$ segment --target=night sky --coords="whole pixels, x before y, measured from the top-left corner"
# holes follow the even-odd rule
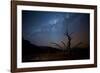
[[[72,33],[71,37],[72,39],[71,43],[71,47],[72,47],[78,43],[78,42],[82,42],[81,46],[79,47],[84,48],[89,46],[89,30],[90,22],[89,24],[90,18],[89,20],[90,15],[87,13],[79,13],[63,12],[52,12],[48,11],[50,12],[44,11],[31,11],[23,10],[22,13],[22,37],[26,40],[30,41],[32,45],[33,44],[40,46],[46,46],[57,47],[52,44],[52,43],[56,43],[62,46],[64,45],[60,42],[63,41],[66,43],[68,42],[67,38],[65,34],[67,29],[68,29],[69,34],[70,33]]]

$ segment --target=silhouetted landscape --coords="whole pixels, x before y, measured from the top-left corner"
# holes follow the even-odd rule
[[[76,60],[89,59],[90,57],[90,23],[90,14],[88,13],[65,12],[43,11],[36,11],[26,10],[22,10],[22,62],[30,62],[47,61],[70,60]]]
[[[32,44],[28,41],[23,39],[22,42],[22,62],[32,62],[45,61],[49,61],[64,60],[78,60],[85,59],[89,59],[89,48],[71,48],[70,51],[63,50],[51,47],[43,46],[37,46]]]

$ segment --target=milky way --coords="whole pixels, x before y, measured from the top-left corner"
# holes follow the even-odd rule
[[[87,13],[78,13],[62,12],[54,12],[38,11],[29,11],[23,10],[22,13],[22,34],[23,38],[29,41],[33,44],[41,46],[52,46],[54,45],[50,43],[57,43],[61,45],[60,41],[64,41],[66,44],[67,40],[65,35],[67,29],[69,32],[69,33],[73,32],[72,36],[71,34],[72,40],[72,46],[75,45],[75,42],[81,42],[79,41],[83,42],[83,46],[86,47],[88,45],[89,45],[89,19],[90,21],[89,16],[89,14]]]

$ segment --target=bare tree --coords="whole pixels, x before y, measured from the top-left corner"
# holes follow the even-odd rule
[[[82,44],[82,42],[77,43],[74,47],[72,47],[72,39],[71,34],[72,36],[73,32],[70,32],[69,28],[69,24],[67,24],[67,19],[69,18],[65,17],[64,16],[64,21],[63,21],[65,25],[66,23],[66,32],[63,34],[65,35],[67,39],[67,43],[66,43],[63,41],[60,42],[64,45],[64,49],[66,50],[66,52],[70,54],[71,50],[71,48],[75,48],[76,47]],[[63,48],[63,47],[56,43],[51,43],[53,44],[60,48]]]
[[[67,19],[67,17],[64,17],[64,21],[63,21],[65,25],[66,22],[66,29],[67,27],[65,34],[64,34],[68,40],[67,44],[62,41],[61,42],[64,46],[65,50],[67,50],[71,48],[71,39],[72,41],[71,35],[74,33],[70,33],[69,30],[69,26],[66,21]],[[55,43],[51,43],[53,44],[60,48],[62,48],[59,44]]]
[[[71,43],[72,37],[70,36],[74,33],[72,32],[70,32],[69,29],[69,24],[67,24],[67,19],[69,18],[65,17],[64,18],[64,23],[66,24],[66,28],[67,28],[65,33],[65,37],[66,36],[68,41],[66,47],[67,45],[66,50],[70,50],[71,48]]]
[[[70,54],[71,46],[72,37],[70,36],[74,33],[70,33],[69,30],[69,23],[68,25],[66,21],[67,19],[65,16],[64,23],[66,23],[66,29],[67,27],[65,34],[65,35],[67,38],[67,42],[66,46],[67,46],[65,49],[68,54]]]

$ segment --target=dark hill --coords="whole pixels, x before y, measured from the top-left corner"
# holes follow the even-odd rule
[[[89,48],[82,48],[84,49],[80,48],[75,48],[71,49],[70,53],[65,50],[66,51],[55,48],[46,46],[38,46],[30,43],[29,41],[22,39],[22,62],[32,62],[37,61],[35,62],[40,61],[47,61],[62,60],[70,60],[85,59],[89,59]]]
[[[23,39],[22,42],[22,58],[23,62],[27,60],[28,61],[32,61],[30,60],[32,57],[35,61],[34,57],[35,58],[41,55],[42,56],[52,53],[51,54],[59,53],[57,52],[62,52],[64,51],[59,49],[46,46],[37,46],[33,44],[32,44],[28,41]],[[51,55],[50,54],[50,56],[51,56]]]

